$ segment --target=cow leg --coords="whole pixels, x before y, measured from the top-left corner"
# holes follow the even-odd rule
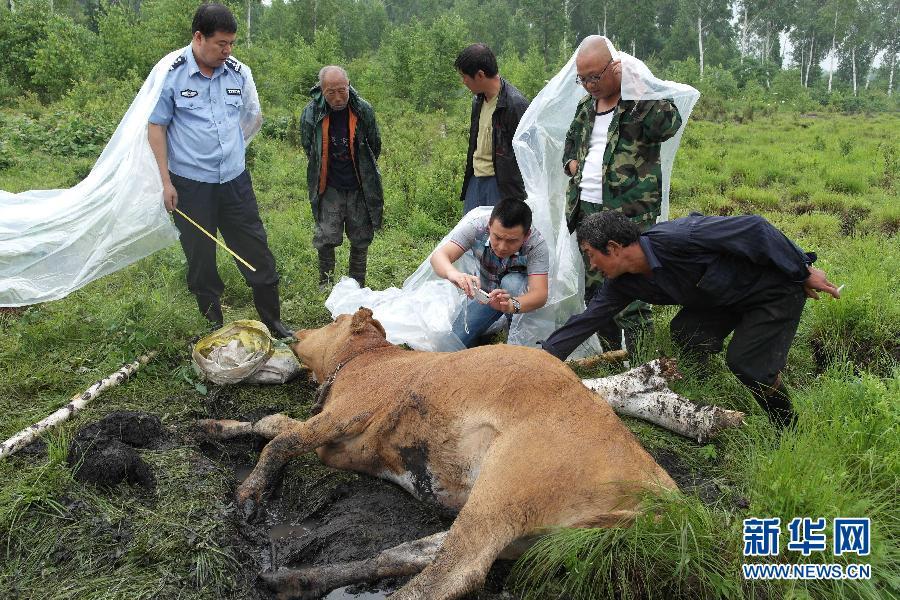
[[[417,576],[392,596],[392,600],[451,600],[462,596],[481,587],[493,562],[506,547],[525,533],[522,526],[508,516],[516,514],[516,508],[498,500],[488,506],[479,503],[478,495],[473,493],[455,521],[434,560]]]
[[[453,600],[481,587],[492,564],[509,545],[542,526],[544,515],[534,511],[535,499],[528,496],[534,491],[517,479],[524,467],[520,463],[531,463],[522,454],[518,436],[495,441],[488,450],[481,465],[480,473],[434,561],[405,586],[392,596],[392,600]],[[543,499],[537,498],[537,507]]]
[[[254,433],[268,439],[274,439],[279,433],[302,422],[279,413],[267,416],[254,423],[227,419],[222,420],[206,419],[196,421],[194,427],[202,433],[207,439],[222,440],[228,440],[243,435]]]
[[[281,569],[273,573],[261,574],[260,578],[270,590],[276,593],[279,598],[318,598],[336,588],[361,582],[369,582],[389,578],[412,575],[418,573],[433,560],[448,532],[444,531],[424,538],[407,542],[381,552],[373,558],[345,563],[304,567],[297,569]]]
[[[194,429],[207,439],[212,440],[226,440],[252,433],[252,423],[227,419],[220,420],[210,419],[197,420],[193,425]]]
[[[273,478],[285,464],[297,456],[344,437],[355,435],[363,430],[367,423],[371,413],[364,413],[353,416],[338,415],[328,412],[323,412],[305,421],[295,421],[287,424],[283,421],[275,420],[259,427],[261,431],[278,431],[277,435],[265,446],[255,467],[251,473],[237,489],[236,497],[238,505],[248,519],[253,517],[259,508],[263,492],[267,489]]]

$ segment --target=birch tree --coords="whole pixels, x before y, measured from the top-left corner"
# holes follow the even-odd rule
[[[699,64],[700,78],[703,78],[705,62],[704,41],[704,36],[712,29],[727,23],[731,15],[730,0],[684,0],[682,6],[693,24],[697,38],[697,45]]]

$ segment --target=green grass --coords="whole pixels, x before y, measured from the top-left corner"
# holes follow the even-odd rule
[[[519,566],[518,589],[539,598],[566,592],[577,598],[886,598],[900,594],[900,531],[897,507],[900,331],[897,161],[900,120],[896,115],[814,118],[783,115],[739,125],[691,121],[676,161],[672,185],[672,217],[699,210],[712,214],[762,213],[818,259],[834,283],[846,285],[842,300],[809,301],[785,373],[801,417],[799,430],[777,439],[760,409],[717,356],[705,371],[680,356],[685,378],[673,387],[688,398],[748,412],[747,424],[703,447],[634,419],[626,422],[650,452],[668,452],[692,473],[702,474],[716,488],[718,500],[707,504],[691,493],[651,500],[651,510],[628,530],[562,531],[543,541]],[[184,284],[185,260],[175,245],[57,301],[0,315],[0,434],[4,439],[62,406],[71,396],[150,349],[159,353],[133,380],[106,393],[70,422],[48,435],[49,457],[15,456],[0,465],[0,597],[57,598],[242,598],[250,594],[252,575],[241,568],[247,561],[234,550],[235,520],[230,512],[233,475],[206,460],[184,434],[187,424],[213,410],[233,416],[274,408],[304,418],[312,401],[310,386],[298,383],[272,387],[242,386],[200,394],[190,364],[190,340],[206,329]],[[379,111],[385,147],[380,164],[386,191],[385,225],[370,249],[369,285],[377,289],[400,285],[456,220],[462,208],[458,196],[466,144],[468,109],[462,104],[446,113],[427,114],[392,105]],[[741,520],[750,516],[870,516],[873,524],[872,581],[864,582],[749,585],[740,579]],[[250,164],[263,217],[282,278],[283,315],[290,324],[300,327],[320,326],[330,319],[316,284],[317,268],[302,152],[285,141],[260,137],[253,143]],[[176,436],[172,449],[140,452],[159,478],[156,490],[148,494],[123,485],[108,493],[74,481],[64,459],[69,439],[79,427],[120,408],[155,413]],[[0,163],[0,188],[11,191],[71,185],[91,162],[24,147],[5,140]],[[219,255],[227,320],[255,316],[250,293],[230,259]],[[658,306],[655,333],[640,349],[640,361],[661,354],[678,356],[666,328],[676,309]],[[290,467],[286,482],[301,482],[317,462],[311,454]],[[346,272],[347,245],[338,250],[338,273]],[[779,561],[801,561],[801,555],[782,551]],[[579,374],[592,377],[613,371],[607,368]],[[33,109],[31,119],[57,119]]]

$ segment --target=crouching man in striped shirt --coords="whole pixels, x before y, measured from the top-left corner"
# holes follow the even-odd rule
[[[532,311],[541,308],[547,302],[548,293],[549,253],[546,242],[538,230],[532,227],[532,213],[530,207],[521,200],[507,198],[500,201],[489,215],[466,215],[447,243],[439,247],[432,255],[430,262],[437,275],[450,281],[467,295],[466,305],[458,314],[453,324],[453,332],[467,348],[472,347],[494,322],[503,316]],[[460,271],[452,264],[468,251],[472,252],[479,265],[479,274],[471,274]]]

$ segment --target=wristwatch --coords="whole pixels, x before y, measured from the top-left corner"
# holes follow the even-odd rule
[[[510,301],[510,302],[513,308],[513,312],[517,314],[520,313],[521,307],[519,300],[511,296]]]

